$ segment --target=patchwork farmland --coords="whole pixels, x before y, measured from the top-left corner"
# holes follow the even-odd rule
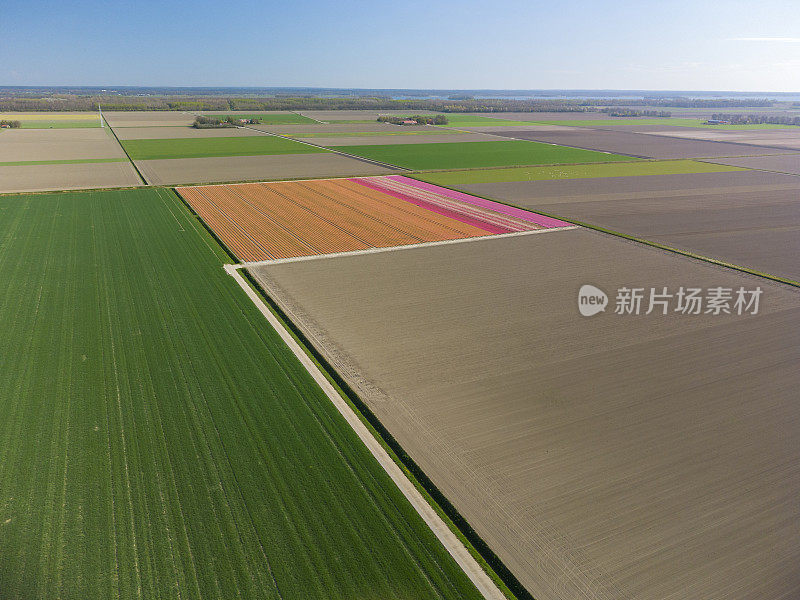
[[[42,190],[56,190],[101,187],[126,187],[139,185],[141,180],[123,150],[108,129],[92,128],[23,129],[3,130],[0,142],[0,193]]]
[[[380,115],[436,114],[430,111],[228,111],[224,104],[214,111],[105,111],[102,129],[98,113],[26,113],[21,128],[0,130],[0,272],[7,283],[0,316],[9,327],[0,345],[0,493],[0,596],[12,598],[240,598],[547,599],[794,598],[800,594],[797,496],[800,492],[796,406],[800,269],[800,127],[705,125],[709,111],[677,111],[678,118],[614,117],[599,112],[449,113],[447,125],[377,123]],[[682,286],[762,289],[761,311],[754,315],[617,315],[613,307],[616,288]],[[587,282],[610,292],[606,310],[588,320],[576,310],[576,290]],[[195,129],[199,115],[258,119],[260,123]]]

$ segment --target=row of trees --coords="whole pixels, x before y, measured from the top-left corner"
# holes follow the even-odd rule
[[[732,114],[716,113],[712,115],[712,120],[727,121],[733,124],[772,124],[800,126],[800,117],[773,115],[741,114]]]
[[[210,128],[214,128],[235,127],[244,124],[259,124],[262,120],[258,118],[240,118],[234,115],[228,115],[223,117],[219,116],[197,116],[192,126],[199,129]]]
[[[436,115],[415,115],[406,117],[396,116],[382,115],[377,118],[377,122],[384,122],[394,124],[403,124],[406,120],[414,121],[420,125],[445,125],[449,123],[448,118],[442,114]]]
[[[224,119],[220,117],[197,116],[192,126],[199,129],[214,128],[236,127],[236,125],[233,121],[232,116]]]
[[[617,107],[608,107],[600,109],[600,111],[614,117],[670,117],[672,113],[668,111],[652,110],[647,110],[629,109]]]

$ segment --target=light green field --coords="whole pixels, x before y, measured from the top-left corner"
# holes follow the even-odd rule
[[[138,140],[124,140],[120,142],[133,160],[239,156],[293,154],[318,153],[326,150],[277,136],[263,135],[250,136],[205,138],[146,139]]]
[[[99,118],[92,120],[78,120],[74,121],[58,120],[49,121],[45,120],[27,121],[21,121],[21,129],[52,129],[71,128],[99,128],[100,126]]]
[[[22,161],[0,162],[0,166],[19,166],[42,165],[69,164],[99,163],[122,162],[127,162],[128,158],[100,158],[98,159],[78,159],[34,161]]]
[[[634,161],[639,159],[607,153],[528,141],[511,140],[502,141],[419,144],[336,146],[331,149],[382,162],[414,170],[471,168],[475,167],[514,166],[544,164]]]
[[[20,121],[22,129],[76,128],[91,128],[100,127],[99,113],[57,113],[41,112],[39,113],[0,113],[0,120],[15,120]]]
[[[312,124],[318,122],[302,115],[295,114],[279,113],[270,114],[266,113],[228,112],[230,113],[210,113],[206,116],[231,117],[235,119],[259,119],[262,124],[276,125],[289,124]]]
[[[294,356],[222,266],[228,260],[214,240],[170,190],[145,190],[0,196],[0,275],[5,284],[0,306],[3,334],[0,343],[0,574],[3,598],[242,600],[373,599],[479,599],[475,589]]]
[[[501,118],[502,113],[494,113],[497,117],[487,117],[474,114],[456,114],[446,113],[445,115],[448,119],[449,123],[440,127],[466,127],[489,126],[524,126],[531,125],[531,122],[510,120]]]
[[[502,169],[488,169],[432,173],[412,176],[423,181],[446,186],[453,186],[482,183],[512,182],[563,179],[617,177],[705,173],[716,172],[742,171],[747,169],[687,160],[672,160],[670,161],[644,161],[640,162],[534,167],[522,167]]]
[[[620,125],[659,125],[711,129],[742,130],[769,129],[784,129],[798,127],[789,125],[765,124],[730,125],[708,125],[704,124],[705,119],[677,118],[618,118],[614,119],[582,120],[542,121],[526,123],[530,125],[550,125],[584,127],[612,127]]]

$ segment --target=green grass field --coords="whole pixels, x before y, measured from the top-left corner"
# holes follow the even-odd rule
[[[4,282],[0,313],[3,329],[0,351],[0,597],[22,599],[344,599],[477,599],[478,593],[289,350],[221,265],[228,259],[174,194],[164,189],[0,196],[0,274]]]
[[[743,171],[747,169],[687,160],[672,160],[668,161],[649,161],[618,163],[505,168],[431,173],[413,177],[421,180],[440,185],[452,186],[482,183],[516,182],[561,179],[590,178],[706,173],[715,172]]]
[[[326,152],[326,150],[280,137],[265,135],[206,138],[155,139],[129,140],[120,141],[132,159],[137,160],[236,156],[290,154],[299,154],[321,152]]]
[[[551,125],[585,127],[613,127],[619,125],[660,125],[710,129],[743,130],[768,129],[784,129],[798,127],[789,125],[765,124],[730,125],[704,125],[705,119],[681,118],[633,118],[627,119],[619,118],[617,119],[577,120],[542,121],[527,123],[529,125]]]
[[[233,112],[231,113],[213,113],[213,116],[226,117],[232,117],[235,119],[259,119],[262,124],[276,125],[287,124],[313,124],[318,122],[302,115],[291,113],[292,114],[282,113],[267,114],[261,113]]]
[[[627,161],[639,160],[634,158],[601,152],[527,141],[503,141],[421,144],[337,146],[331,149],[415,170],[438,169],[450,169],[501,166],[517,166],[543,164]]]
[[[389,130],[384,132],[380,131],[362,132],[334,132],[303,133],[291,134],[290,137],[304,138],[325,137],[323,138],[336,137],[352,137],[393,136],[433,135],[457,135],[461,132],[431,127],[427,127],[421,130],[406,131],[400,130]]]
[[[494,117],[487,117],[474,114],[456,114],[446,113],[449,123],[441,127],[466,127],[489,126],[522,126],[531,125],[531,122],[510,120],[502,118],[502,113],[494,113]]]

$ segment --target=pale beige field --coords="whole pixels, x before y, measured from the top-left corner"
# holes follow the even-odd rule
[[[796,401],[800,379],[800,296],[797,290],[588,230],[573,230],[381,253],[255,267],[251,272],[371,409],[537,600],[638,599],[787,600],[800,597],[800,460],[800,404]],[[720,286],[764,289],[758,316],[613,315],[614,295],[624,285],[640,287]],[[612,295],[608,312],[587,319],[577,312],[577,291],[588,282]]]
[[[783,129],[726,130],[700,129],[679,130],[655,131],[650,131],[650,135],[661,135],[678,138],[728,142],[771,147],[790,150],[800,150],[800,127]]]
[[[59,190],[94,188],[127,187],[143,185],[129,161],[123,162],[10,166],[0,166],[0,193]]]
[[[745,157],[722,159],[716,159],[706,162],[711,162],[762,170],[795,175],[800,175],[800,153],[796,154],[786,154],[770,156],[756,157]]]
[[[180,111],[112,111],[103,113],[106,120],[113,128],[132,127],[165,126],[187,126],[192,124],[196,118],[194,114]]]
[[[122,149],[107,128],[70,128],[68,129],[12,129],[4,131],[0,140],[0,162],[95,159],[104,158],[127,158]]]
[[[164,126],[160,127],[126,127],[115,130],[119,140],[150,139],[204,138],[211,137],[230,137],[264,135],[260,133],[249,129],[233,127],[206,129],[199,129],[189,126],[181,126],[177,127],[169,126]]]
[[[136,161],[137,166],[151,185],[167,185],[240,181],[293,179],[300,178],[317,178],[385,174],[395,171],[349,157],[331,153],[313,154],[191,158]]]
[[[54,111],[52,112],[0,112],[0,120],[41,121],[85,121],[99,120],[99,112],[85,112],[77,111],[73,112],[67,111]]]

